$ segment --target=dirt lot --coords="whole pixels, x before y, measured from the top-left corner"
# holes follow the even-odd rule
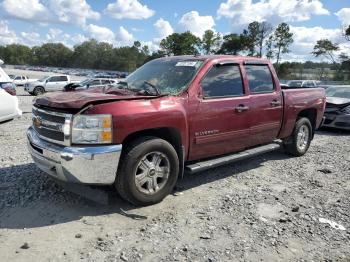
[[[334,130],[318,131],[308,153],[301,158],[291,158],[280,152],[271,153],[243,162],[222,167],[195,175],[187,175],[179,181],[175,192],[158,205],[142,208],[136,208],[119,199],[112,188],[101,189],[110,196],[109,205],[98,204],[64,190],[35,167],[26,148],[25,132],[31,121],[30,109],[32,98],[19,91],[19,98],[24,114],[22,118],[0,125],[0,252],[2,261],[210,261],[350,261],[350,134]],[[327,222],[323,218],[337,223],[334,228]]]

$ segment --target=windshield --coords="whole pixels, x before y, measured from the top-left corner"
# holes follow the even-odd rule
[[[49,76],[44,76],[44,77],[39,79],[38,81],[40,82],[44,82]]]
[[[82,81],[79,83],[79,85],[84,86],[88,84],[93,80],[91,79],[87,79]]]
[[[350,86],[345,86],[347,87],[331,87],[327,88],[325,92],[327,97],[333,97],[346,98],[350,99]]]
[[[193,78],[201,65],[204,62],[200,60],[189,60],[183,61],[176,59],[160,59],[149,62],[141,67],[129,76],[127,77],[126,82],[127,88],[139,90],[151,90],[151,92],[158,95],[163,94],[169,94],[176,95],[182,92],[187,86]]]

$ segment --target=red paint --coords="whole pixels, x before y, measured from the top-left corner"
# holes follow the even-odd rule
[[[275,139],[288,137],[292,132],[299,113],[305,109],[315,109],[317,113],[316,128],[320,124],[323,116],[325,103],[325,94],[323,89],[307,89],[281,90],[274,68],[268,60],[247,57],[227,56],[201,56],[195,58],[205,60],[204,64],[185,92],[179,96],[165,96],[156,98],[125,95],[121,96],[81,92],[76,94],[53,96],[36,101],[40,105],[64,108],[80,108],[89,103],[99,101],[99,104],[94,106],[85,112],[85,114],[112,114],[114,123],[114,144],[121,144],[129,135],[142,130],[164,127],[169,127],[178,130],[181,135],[181,142],[186,151],[186,160],[196,160],[239,150],[256,145],[269,142]],[[238,97],[211,99],[203,99],[200,85],[200,81],[213,64],[227,60],[239,64],[243,80],[245,95]],[[259,94],[250,94],[247,77],[244,68],[244,61],[256,61],[268,64],[274,80],[275,91],[271,93]],[[249,106],[249,110],[242,112],[238,112],[234,109],[239,105]],[[271,105],[271,102],[280,102],[280,105]],[[184,60],[190,57],[184,56]]]

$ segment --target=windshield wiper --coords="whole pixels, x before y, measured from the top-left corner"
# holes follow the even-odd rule
[[[144,81],[144,84],[146,84],[150,86],[156,91],[156,95],[158,96],[162,94],[161,93],[159,89],[154,85],[151,83],[147,81]]]

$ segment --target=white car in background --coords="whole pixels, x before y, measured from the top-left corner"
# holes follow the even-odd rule
[[[22,111],[19,108],[18,98],[15,96],[13,96],[8,93],[4,90],[0,88],[0,123],[4,122],[5,121],[13,119],[22,115]]]
[[[31,79],[26,76],[22,75],[16,75],[18,76],[14,76],[13,81],[13,83],[17,86],[22,86],[30,82],[33,82],[38,80],[36,79]]]
[[[19,108],[18,98],[17,97],[10,94],[2,88],[0,88],[0,123],[9,120],[13,119],[22,115],[22,111]],[[0,58],[0,82],[12,82],[8,75],[4,72],[1,66],[3,62]]]
[[[36,81],[32,82],[26,83],[24,89],[26,91],[30,94],[35,96],[40,95],[46,92],[63,91],[65,86],[70,83],[77,82],[79,81],[71,81],[70,76],[66,75],[54,75],[52,76],[46,76]]]

